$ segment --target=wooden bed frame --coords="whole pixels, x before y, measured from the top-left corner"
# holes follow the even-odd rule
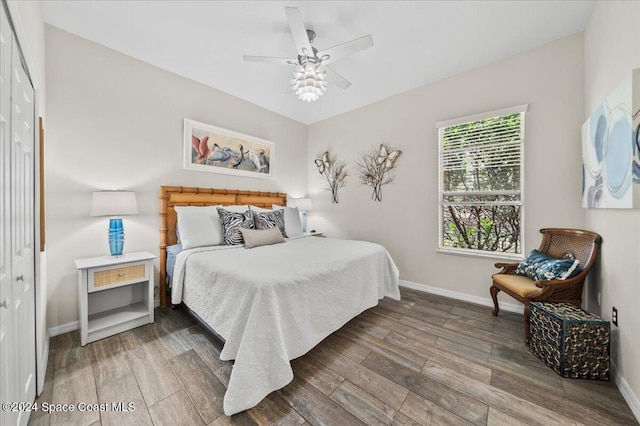
[[[254,191],[170,186],[162,186],[160,198],[160,215],[161,221],[160,230],[160,306],[166,307],[170,305],[170,298],[167,293],[166,274],[166,260],[167,256],[166,247],[177,243],[176,227],[177,223],[177,216],[174,206],[246,205],[250,205],[270,209],[273,204],[287,206],[287,194],[283,193]]]

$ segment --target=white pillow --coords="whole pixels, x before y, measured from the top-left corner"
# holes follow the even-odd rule
[[[251,210],[259,213],[272,211],[272,209],[261,208],[256,206],[251,205],[250,207],[249,205],[250,209]]]
[[[213,207],[220,207],[228,211],[230,211],[236,213],[243,213],[249,209],[249,205],[221,205]]]
[[[299,210],[297,207],[287,207],[279,206],[274,204],[272,206],[273,210],[284,209],[285,231],[288,237],[298,236],[302,234],[302,228]]]
[[[221,227],[221,222],[215,206],[174,206],[177,215],[180,238],[183,249],[205,246],[219,245],[223,244],[223,237]]]
[[[281,243],[285,242],[284,238],[278,228],[274,227],[269,229],[259,230],[240,228],[245,244],[245,248],[251,248],[266,245]]]

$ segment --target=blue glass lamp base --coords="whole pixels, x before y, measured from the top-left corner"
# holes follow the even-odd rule
[[[109,244],[111,256],[121,256],[123,252],[124,238],[124,233],[123,226],[121,218],[111,218],[109,226]]]
[[[301,212],[302,231],[304,233],[306,233],[307,225],[307,212],[303,212],[305,211]]]

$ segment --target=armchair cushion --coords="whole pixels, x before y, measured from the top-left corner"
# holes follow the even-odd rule
[[[514,273],[521,276],[526,276],[534,280],[564,280],[574,276],[580,272],[579,259],[554,259],[534,249],[530,253],[518,266]]]
[[[501,286],[510,290],[522,297],[525,297],[540,290],[535,284],[534,280],[526,276],[506,274],[493,274],[493,281]]]

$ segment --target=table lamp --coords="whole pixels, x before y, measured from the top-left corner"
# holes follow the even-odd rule
[[[312,199],[308,198],[301,198],[296,200],[296,206],[301,213],[302,229],[303,233],[306,232],[307,224],[307,212],[312,210]]]
[[[131,191],[97,191],[92,193],[92,197],[91,216],[113,216],[110,220],[108,233],[109,237],[109,244],[111,256],[121,256],[123,252],[124,236],[124,231],[121,217],[119,216],[138,214],[138,208],[135,193]]]

